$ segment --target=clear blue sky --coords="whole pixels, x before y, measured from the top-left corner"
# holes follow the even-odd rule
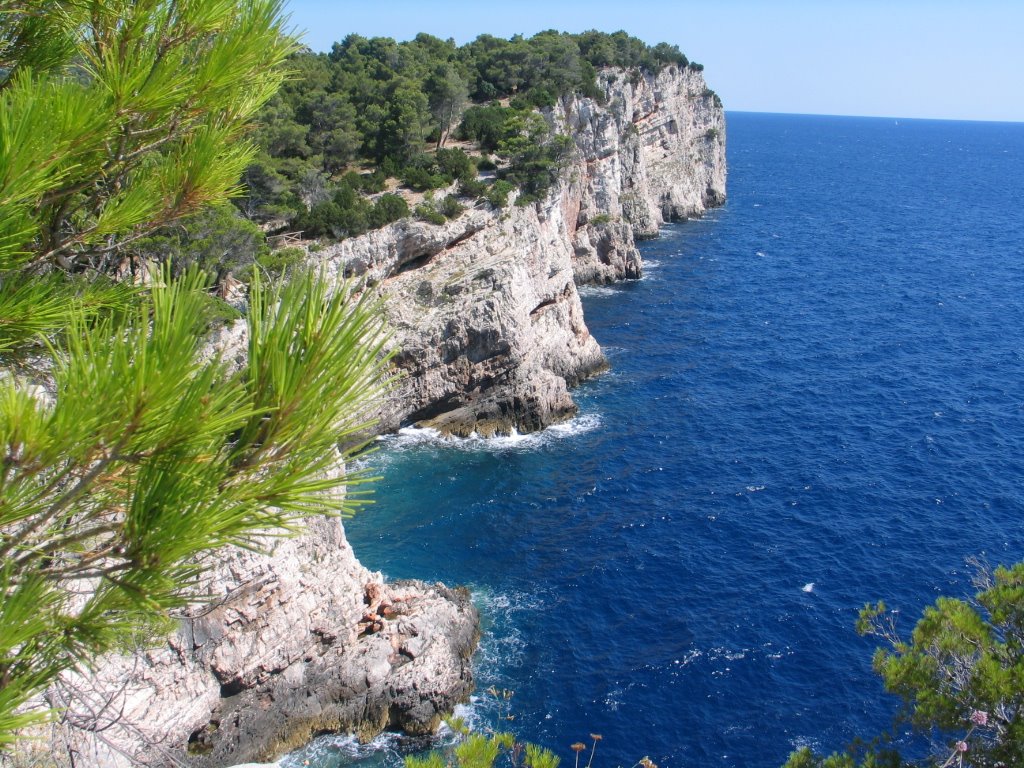
[[[653,0],[513,0],[482,2],[459,0],[387,0],[351,2],[332,0],[287,0],[293,26],[305,31],[304,42],[315,50],[325,50],[349,33],[407,39],[421,31],[465,43],[483,32],[505,37],[548,29],[576,32],[591,29],[611,32],[622,29],[652,44],[661,41],[677,44],[687,56],[706,65],[705,78],[731,110],[961,119],[1024,121],[1024,0],[781,0],[761,3],[754,0]]]

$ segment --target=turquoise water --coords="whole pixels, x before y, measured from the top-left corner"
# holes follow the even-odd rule
[[[661,766],[777,767],[797,745],[829,750],[889,727],[895,708],[870,670],[871,643],[852,629],[860,605],[881,598],[901,612],[904,629],[936,595],[970,591],[970,556],[998,563],[1024,559],[1024,386],[1024,125],[729,114],[729,204],[700,221],[666,227],[659,239],[642,245],[648,269],[642,281],[583,291],[588,325],[609,356],[613,369],[575,392],[582,411],[576,422],[527,438],[440,444],[406,436],[389,438],[370,462],[383,472],[375,506],[346,525],[359,559],[388,575],[468,584],[485,614],[486,630],[477,664],[478,683],[515,691],[507,711],[482,692],[467,711],[479,727],[501,726],[571,759],[570,743],[602,733],[596,766],[630,766],[646,754]],[[305,757],[323,767],[360,759],[395,761],[403,746],[396,738],[358,749],[347,740],[326,739]]]

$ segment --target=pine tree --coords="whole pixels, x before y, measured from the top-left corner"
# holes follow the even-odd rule
[[[374,307],[330,292],[315,274],[298,274],[286,287],[268,288],[255,279],[249,296],[249,362],[240,372],[202,354],[204,278],[198,271],[173,280],[169,270],[158,271],[149,288],[131,288],[104,278],[128,243],[232,193],[254,150],[244,137],[251,119],[285,77],[280,66],[293,47],[277,0],[0,0],[0,754],[41,714],[29,705],[60,673],[122,646],[142,629],[165,626],[170,610],[190,601],[189,587],[219,547],[256,546],[262,535],[293,531],[307,515],[350,510],[330,491],[360,479],[338,474],[338,443],[354,443],[365,430],[360,415],[380,384],[383,332]]]
[[[902,635],[896,627],[898,612],[888,610],[883,602],[863,607],[857,626],[859,633],[880,638],[888,645],[875,651],[873,665],[888,691],[900,697],[902,705],[897,719],[931,742],[930,754],[920,757],[906,757],[893,747],[887,734],[870,742],[860,741],[852,749],[825,757],[804,748],[792,754],[784,768],[996,768],[1024,765],[1024,562],[1007,567],[981,568],[974,581],[979,590],[972,599],[941,597],[924,611],[909,637]],[[913,752],[921,752],[921,742],[909,744]]]

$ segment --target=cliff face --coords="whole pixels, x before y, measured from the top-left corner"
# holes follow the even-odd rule
[[[394,333],[396,383],[379,416],[383,431],[414,422],[459,435],[538,430],[576,412],[568,388],[607,366],[599,346],[586,328],[577,285],[641,277],[642,263],[634,241],[655,235],[662,222],[695,216],[725,200],[724,115],[699,72],[669,68],[656,77],[604,72],[605,105],[583,98],[568,98],[546,115],[553,126],[574,136],[577,149],[545,201],[494,211],[483,205],[440,227],[410,220],[320,250],[312,258],[335,278],[357,278],[382,296]],[[72,703],[66,718],[81,727],[61,730],[55,740],[76,753],[77,766],[123,766],[137,764],[215,766],[271,758],[322,730],[350,730],[369,736],[388,726],[426,732],[473,687],[469,659],[477,639],[477,615],[464,592],[420,583],[387,583],[358,564],[339,521],[319,520],[300,538],[278,541],[269,554],[229,553],[211,574],[205,588],[219,600],[211,607],[189,613],[166,648],[106,659],[82,687],[89,695]],[[244,340],[229,328],[219,340],[228,358],[244,350]],[[51,704],[62,708],[68,701],[55,689]]]
[[[558,125],[575,137],[581,158],[572,178],[581,178],[579,194],[569,196],[574,205],[578,199],[577,229],[573,237],[577,284],[607,282],[640,276],[640,261],[634,240],[656,237],[661,224],[702,215],[707,208],[720,205],[725,201],[726,176],[724,111],[699,71],[669,67],[656,76],[637,76],[611,70],[601,75],[607,101],[603,107],[588,99],[571,98],[558,116]]]
[[[509,432],[512,427],[529,432],[569,417],[576,411],[567,388],[606,365],[598,344],[587,331],[573,273],[573,251],[569,234],[575,222],[566,220],[565,209],[557,199],[542,206],[512,207],[506,213],[475,209],[442,227],[406,220],[372,236],[345,241],[324,254],[328,266],[342,274],[369,277],[384,296],[395,343],[394,363],[399,375],[380,417],[386,431],[408,422],[418,422],[457,434]],[[383,269],[365,257],[369,253],[388,255],[389,268]]]
[[[389,727],[413,733],[431,733],[450,710],[473,690],[470,658],[478,637],[478,617],[466,591],[418,582],[387,582],[358,564],[338,519],[316,519],[302,537],[278,541],[267,555],[234,550],[224,552],[202,587],[217,600],[212,605],[187,612],[177,633],[161,648],[124,656],[111,655],[84,677],[66,676],[66,684],[51,690],[49,704],[67,710],[64,721],[77,727],[61,729],[52,744],[39,743],[58,766],[74,754],[73,765],[117,768],[140,765],[222,766],[275,758],[324,731],[355,732],[368,738]]]
[[[334,276],[362,278],[382,293],[395,335],[397,384],[380,417],[385,432],[412,422],[460,435],[533,431],[572,416],[576,410],[568,389],[606,366],[603,355],[586,327],[576,285],[641,277],[642,263],[634,241],[655,236],[661,223],[699,215],[707,208],[725,201],[724,114],[699,72],[671,67],[654,77],[608,71],[602,75],[605,105],[580,97],[566,98],[546,116],[555,129],[573,135],[577,149],[552,194],[542,202],[495,211],[482,206],[440,227],[409,220],[321,250],[316,257]]]

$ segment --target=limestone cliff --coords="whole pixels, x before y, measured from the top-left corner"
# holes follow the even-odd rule
[[[558,125],[574,136],[581,155],[572,178],[582,178],[580,193],[568,196],[572,205],[578,200],[577,228],[573,236],[575,270],[578,284],[605,282],[640,276],[640,263],[634,240],[656,237],[662,223],[701,216],[707,208],[720,205],[725,201],[726,175],[724,112],[716,95],[708,89],[701,73],[689,68],[668,67],[656,76],[609,70],[600,76],[606,95],[605,107],[584,98],[568,99],[558,117]]]
[[[311,259],[336,278],[355,278],[382,296],[394,331],[396,383],[380,414],[382,431],[417,422],[458,434],[538,430],[576,412],[568,389],[607,365],[598,344],[586,328],[577,285],[641,277],[642,263],[634,241],[655,235],[662,222],[694,216],[725,199],[724,116],[699,71],[671,67],[656,76],[607,71],[599,76],[605,99],[567,98],[545,115],[553,126],[573,136],[577,147],[551,194],[541,202],[494,211],[484,203],[441,227],[410,220],[312,252]],[[387,726],[425,732],[472,687],[469,657],[476,643],[477,617],[465,593],[418,583],[387,583],[358,564],[338,521],[319,520],[301,538],[279,541],[269,554],[232,553],[221,562],[206,585],[218,602],[184,617],[179,632],[161,649],[106,659],[81,689],[93,692],[72,704],[65,717],[92,730],[60,729],[56,740],[81,766],[164,765],[221,766],[273,757],[319,730],[354,730],[368,736]],[[229,356],[245,346],[229,328],[221,342]],[[51,704],[67,705],[60,689],[51,692]]]
[[[179,630],[161,647],[123,656],[109,655],[92,671],[68,676],[48,693],[48,703],[64,712],[52,738],[22,745],[27,753],[36,749],[50,758],[46,764],[125,768],[141,765],[218,766],[275,758],[324,731],[356,732],[368,738],[389,727],[415,733],[431,733],[450,710],[473,690],[470,658],[478,638],[478,617],[466,591],[418,582],[383,582],[380,574],[367,571],[357,562],[338,519],[314,519],[301,537],[276,541],[267,554],[225,550],[204,585],[216,602],[185,614]]]
[[[542,202],[495,211],[485,204],[440,227],[410,220],[322,249],[315,259],[337,277],[359,278],[382,293],[395,335],[395,364],[400,375],[380,419],[385,431],[413,422],[460,435],[533,431],[572,416],[576,410],[568,389],[606,366],[603,355],[585,325],[577,285],[641,277],[642,263],[634,241],[655,236],[661,223],[695,216],[725,200],[724,116],[720,104],[697,70],[669,67],[656,76],[610,70],[601,73],[604,101],[569,96],[545,116],[556,130],[572,135],[577,147],[553,192]]]

